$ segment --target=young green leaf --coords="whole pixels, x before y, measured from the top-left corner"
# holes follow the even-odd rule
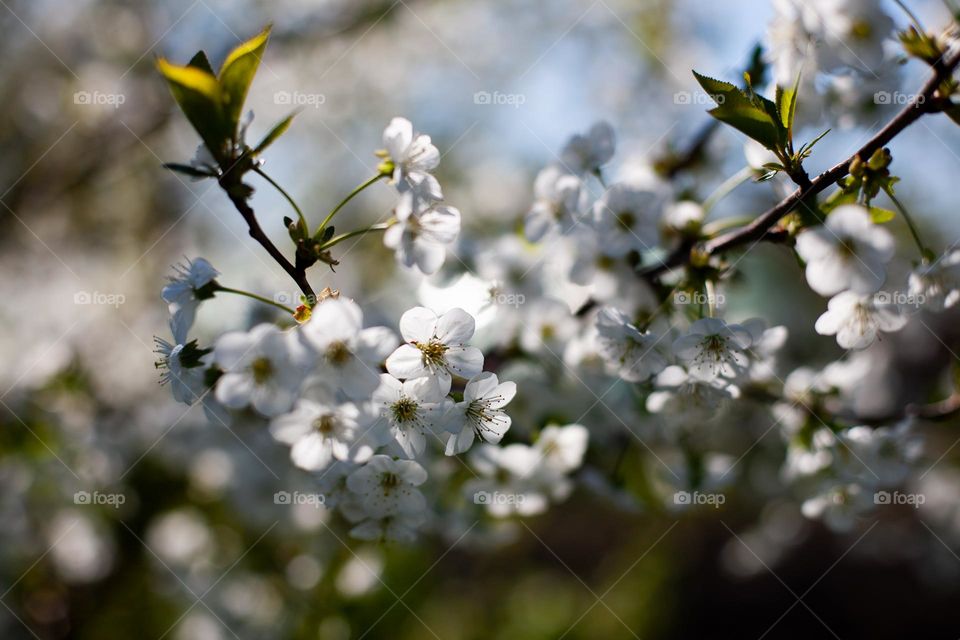
[[[276,124],[260,142],[253,151],[254,155],[259,154],[280,137],[289,127],[297,112],[292,113]]]
[[[772,102],[754,95],[752,91],[747,95],[733,84],[704,76],[694,72],[696,78],[706,92],[710,94],[718,106],[708,112],[716,118],[732,126],[772,151],[782,147],[785,139],[782,127],[776,117],[776,107]]]
[[[231,126],[231,130],[235,133],[240,118],[247,93],[255,75],[267,43],[271,28],[269,25],[260,34],[236,47],[227,57],[222,66],[218,77],[225,116]]]
[[[162,166],[167,169],[175,172],[184,174],[194,178],[201,178],[216,177],[212,173],[204,171],[190,165],[186,165],[178,163],[164,163]]]
[[[224,143],[231,137],[231,130],[222,108],[220,86],[214,76],[198,67],[174,65],[162,58],[157,61],[158,70],[165,78],[176,101],[191,124],[200,136],[210,151],[219,162],[224,160]]]
[[[895,212],[890,210],[874,206],[869,206],[869,214],[872,221],[877,224],[887,223],[895,217]]]
[[[212,76],[215,75],[211,64],[204,51],[199,50],[188,63],[188,66],[197,68],[207,72]]]

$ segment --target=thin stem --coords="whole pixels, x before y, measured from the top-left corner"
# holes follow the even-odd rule
[[[358,194],[382,178],[387,177],[385,173],[379,173],[357,187],[346,196],[326,217],[320,225],[319,229],[323,229],[327,227],[337,213]]]
[[[716,305],[715,286],[713,281],[708,279],[709,280],[705,280],[704,286],[707,299],[708,311],[708,317],[715,318],[716,310]]]
[[[917,29],[918,33],[923,34],[924,30],[919,20],[915,14],[910,10],[902,0],[893,0],[907,15],[913,24],[913,26]]]
[[[754,171],[751,167],[746,166],[719,185],[704,201],[702,207],[705,215],[720,201],[739,186],[754,176]]]
[[[292,197],[275,181],[268,175],[258,167],[254,166],[253,170],[262,177],[276,189],[285,198],[295,211],[297,214],[301,225],[304,230],[308,229],[307,223],[303,213]]]
[[[358,236],[363,235],[367,233],[386,230],[391,226],[396,223],[396,220],[392,220],[385,223],[376,224],[366,228],[348,232],[335,236],[319,247],[319,250],[326,250],[347,239]]]
[[[727,230],[743,226],[753,221],[753,218],[748,216],[732,216],[719,219],[706,224],[702,228],[702,236],[706,238],[711,238]]]
[[[220,285],[216,289],[215,291],[235,294],[247,297],[275,307],[284,311],[292,315],[296,314],[294,310],[277,302],[253,293]]]
[[[890,190],[884,189],[884,191],[897,208],[905,220],[924,262],[927,262],[931,253],[925,246],[920,237],[919,232],[910,215],[906,209],[896,196]]]

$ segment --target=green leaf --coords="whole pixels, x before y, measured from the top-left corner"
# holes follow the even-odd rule
[[[201,178],[214,177],[214,174],[196,168],[190,165],[186,165],[177,163],[164,163],[162,166],[167,169],[175,172],[184,174],[194,178]]]
[[[708,112],[715,118],[735,128],[772,151],[782,149],[785,139],[784,131],[776,116],[776,106],[770,101],[755,95],[748,95],[732,84],[704,76],[694,72],[695,77],[706,92],[710,94],[718,106]]]
[[[264,138],[260,142],[256,147],[252,153],[255,155],[259,154],[280,137],[289,127],[293,119],[298,112],[294,112],[276,124]]]
[[[826,136],[832,129],[827,129],[816,137],[811,141],[807,143],[803,146],[798,154],[798,156],[801,160],[809,156],[813,146]]]
[[[856,204],[859,191],[858,188],[847,189],[845,188],[836,191],[827,198],[819,207],[825,214],[840,206],[846,204]]]
[[[869,214],[872,221],[877,224],[883,224],[893,219],[896,215],[894,211],[874,206],[869,206]]]
[[[247,93],[255,75],[267,43],[271,28],[269,25],[260,34],[236,47],[227,57],[222,66],[219,75],[224,114],[231,126],[231,130],[234,134],[238,125]]]
[[[231,130],[221,106],[221,90],[216,78],[211,74],[198,67],[173,65],[163,58],[157,60],[157,68],[165,78],[176,101],[187,118],[218,162],[224,160],[224,143],[231,137]]]
[[[792,141],[793,125],[796,110],[798,89],[799,89],[800,75],[798,74],[797,78],[792,88],[788,89],[778,86],[776,89],[776,105],[780,120],[787,133],[788,139]]]

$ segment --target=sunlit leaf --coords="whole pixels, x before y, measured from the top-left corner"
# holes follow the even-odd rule
[[[180,66],[172,64],[162,58],[157,61],[158,70],[165,78],[178,105],[218,162],[223,160],[224,144],[231,134],[231,130],[222,110],[220,86],[214,76],[200,68],[193,66]]]
[[[247,93],[255,75],[267,43],[271,28],[267,26],[261,33],[238,46],[228,55],[221,68],[219,77],[225,117],[234,131],[238,125]]]

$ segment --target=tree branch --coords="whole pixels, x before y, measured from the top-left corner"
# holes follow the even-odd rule
[[[949,77],[960,62],[960,51],[932,67],[933,73],[922,88],[916,100],[900,111],[886,126],[850,157],[809,181],[802,182],[800,187],[773,207],[759,216],[746,226],[695,246],[689,251],[678,251],[671,254],[660,264],[644,272],[646,278],[655,277],[673,268],[686,264],[690,259],[691,252],[695,251],[705,255],[713,255],[746,244],[762,240],[774,225],[806,199],[823,191],[847,175],[851,162],[857,157],[868,159],[876,150],[884,147],[911,124],[924,115],[942,110],[941,101],[936,99],[937,92],[943,82]]]

